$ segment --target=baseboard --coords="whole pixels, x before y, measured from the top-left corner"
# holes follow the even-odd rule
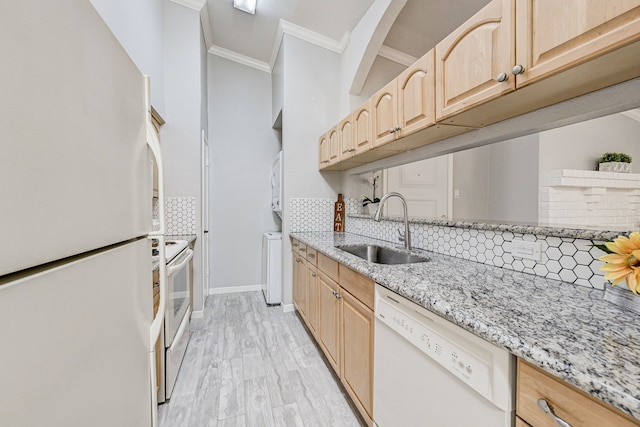
[[[295,306],[292,304],[282,304],[282,310],[284,313],[291,312],[295,311]]]
[[[202,311],[193,311],[191,314],[191,319],[202,318],[203,318],[204,312]]]
[[[215,288],[209,288],[209,295],[224,294],[244,292],[248,292],[261,291],[263,285],[259,284],[257,285],[235,286]]]

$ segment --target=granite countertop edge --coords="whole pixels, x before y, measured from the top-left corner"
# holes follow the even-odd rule
[[[339,245],[375,244],[394,248],[394,243],[348,233],[320,232],[298,232],[290,235],[327,256],[368,277],[385,287],[523,359],[635,418],[640,419],[640,333],[635,313],[617,307],[604,300],[602,291],[422,250],[415,250],[432,260],[426,263],[398,265],[381,265],[368,262],[335,247]]]

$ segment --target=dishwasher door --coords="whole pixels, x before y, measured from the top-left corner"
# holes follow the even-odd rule
[[[512,427],[514,418],[513,377],[513,357],[506,350],[496,347],[455,325],[383,288],[382,292],[377,291],[374,358],[374,420],[379,427],[411,426],[454,427],[466,426],[483,427]]]

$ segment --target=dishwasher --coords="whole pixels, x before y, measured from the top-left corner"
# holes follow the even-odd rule
[[[374,364],[374,422],[380,427],[410,426],[433,427],[511,427],[514,422],[514,405],[515,361],[513,355],[433,313],[377,284],[376,286]]]

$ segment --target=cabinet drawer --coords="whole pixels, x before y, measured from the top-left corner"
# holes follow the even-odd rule
[[[336,282],[338,282],[338,262],[328,257],[321,253],[317,253],[317,265],[318,269]]]
[[[313,248],[307,246],[306,254],[306,258],[309,264],[316,265],[317,265],[317,256],[318,258],[317,251]]]
[[[518,375],[516,411],[518,416],[531,425],[537,427],[558,427],[556,423],[550,414],[545,413],[538,406],[538,399],[546,399],[556,416],[573,426],[592,427],[612,426],[621,427],[628,427],[640,425],[637,420],[633,421],[626,415],[566,383],[519,359],[518,360]]]
[[[374,293],[375,285],[373,280],[353,271],[344,265],[340,265],[339,270],[340,286],[349,292],[369,308],[373,310],[374,304]]]

